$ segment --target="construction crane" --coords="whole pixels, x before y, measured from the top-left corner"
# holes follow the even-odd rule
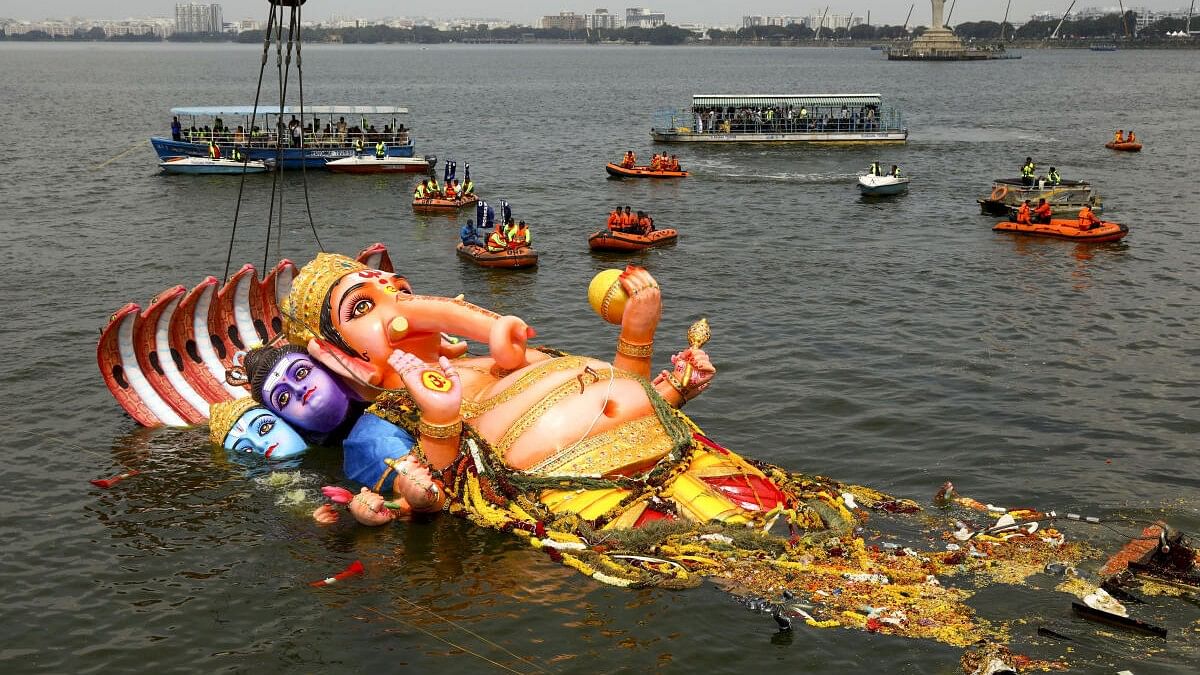
[[[1076,3],[1076,0],[1073,0],[1065,13],[1048,39],[1053,39],[1057,38],[1060,29],[1065,20],[1073,8]]]
[[[1011,0],[1008,1],[1004,18],[1001,23],[1000,40],[1002,43],[1005,39],[1005,33],[1007,25],[1007,20],[1011,6]]]

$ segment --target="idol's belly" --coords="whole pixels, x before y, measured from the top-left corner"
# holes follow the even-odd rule
[[[654,463],[669,451],[669,442],[641,381],[603,362],[579,357],[561,357],[530,366],[489,385],[478,380],[468,388],[464,414],[470,424],[500,453],[509,467],[549,475],[601,475],[622,473]]]

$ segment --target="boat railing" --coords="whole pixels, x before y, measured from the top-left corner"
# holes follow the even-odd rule
[[[321,132],[309,132],[301,135],[301,142],[304,147],[317,148],[339,148],[353,146],[357,140],[362,140],[364,151],[372,151],[377,143],[381,141],[390,147],[407,146],[412,145],[413,141],[408,133],[340,133],[335,131],[327,133]],[[206,144],[211,141],[220,146],[236,146],[256,148],[276,148],[280,146],[278,134],[262,132],[249,133],[232,131],[217,132],[201,130],[194,131],[185,129],[178,140],[186,142]],[[293,143],[291,136],[284,133],[282,147],[300,147]]]
[[[661,109],[655,112],[654,129],[661,132],[694,133],[737,133],[756,134],[901,132],[905,130],[903,116],[892,108],[878,109],[871,107],[852,111],[845,108],[827,108],[778,110],[774,109]]]

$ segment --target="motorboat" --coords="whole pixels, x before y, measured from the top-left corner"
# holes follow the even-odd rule
[[[182,174],[225,174],[262,173],[268,170],[266,162],[259,160],[248,160],[244,162],[226,158],[217,158],[180,156],[164,158],[159,164],[160,168],[169,173]]]
[[[858,183],[861,193],[865,196],[887,196],[900,194],[907,192],[910,179],[906,177],[899,177],[888,175],[878,176],[869,174],[858,177]]]

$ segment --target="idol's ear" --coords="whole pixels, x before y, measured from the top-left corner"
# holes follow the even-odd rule
[[[250,388],[250,382],[244,367],[241,365],[239,355],[244,357],[245,352],[238,352],[234,359],[235,366],[226,370],[225,380],[230,386]]]
[[[339,349],[317,338],[311,338],[306,345],[310,355],[323,366],[342,379],[342,382],[364,400],[370,401],[375,399],[381,391],[378,385],[381,378],[381,374],[363,362],[347,355]]]

